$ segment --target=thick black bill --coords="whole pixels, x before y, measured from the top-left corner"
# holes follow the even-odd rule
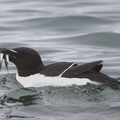
[[[8,67],[9,59],[9,55],[7,53],[6,55],[2,53],[0,53],[0,72],[2,68],[3,59],[4,60],[7,71],[8,71]]]
[[[7,70],[8,72],[8,65],[10,56],[15,57],[13,58],[17,58],[15,56],[17,53],[18,52],[12,49],[0,48],[0,72],[2,68],[2,64],[4,60],[4,62]]]

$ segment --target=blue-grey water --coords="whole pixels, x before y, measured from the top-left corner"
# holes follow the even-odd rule
[[[39,52],[45,65],[52,63],[60,61],[76,62],[80,64],[96,60],[104,60],[103,64],[104,64],[102,71],[112,77],[119,79],[120,75],[120,0],[99,0],[101,1],[93,0],[18,0],[0,0],[0,47],[12,48],[24,46],[28,47],[33,48]],[[39,88],[32,88],[26,89],[21,87],[21,85],[17,82],[15,78],[16,69],[15,64],[9,63],[9,72],[7,72],[4,65],[0,74],[0,119],[21,120],[89,120],[120,120],[120,89],[108,86],[101,85],[99,86],[88,84],[85,86],[79,86],[75,85],[66,87],[51,87],[51,86]]]

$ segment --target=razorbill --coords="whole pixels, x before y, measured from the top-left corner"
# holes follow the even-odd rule
[[[0,68],[1,70],[3,60],[5,61],[5,65],[8,70],[8,62],[10,61],[16,65],[18,73],[16,75],[16,79],[25,87],[31,87],[50,86],[63,86],[75,84],[80,85],[84,85],[89,82],[90,83],[99,83],[112,84],[119,85],[120,83],[120,82],[115,79],[108,76],[103,73],[99,72],[102,68],[102,60],[86,63],[82,65],[77,64],[72,62],[59,62],[45,66],[42,61],[40,56],[37,51],[34,50],[30,48],[24,47],[21,47],[12,49],[1,48],[0,51]]]

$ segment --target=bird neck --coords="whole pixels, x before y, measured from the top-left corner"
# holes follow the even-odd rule
[[[22,77],[28,77],[28,76],[36,74],[41,72],[45,66],[44,65],[43,63],[34,68],[30,69],[31,68],[25,69],[18,69],[18,75]]]

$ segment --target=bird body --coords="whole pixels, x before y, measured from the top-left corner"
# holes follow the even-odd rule
[[[89,82],[90,83],[96,83],[112,84],[119,85],[120,83],[120,82],[113,78],[112,78],[101,72],[99,71],[101,70],[103,66],[102,64],[102,60],[95,61],[87,63],[80,65],[73,62],[59,62],[55,63],[45,66],[42,61],[40,56],[37,51],[34,50],[30,48],[22,47],[18,47],[20,48],[8,49],[1,49],[1,53],[0,54],[2,57],[0,57],[0,66],[1,66],[3,59],[8,62],[8,60],[12,62],[16,65],[18,73],[16,76],[16,79],[25,87],[30,87],[49,86],[63,86],[75,84],[80,85],[84,85]],[[8,58],[9,55],[9,60]]]

